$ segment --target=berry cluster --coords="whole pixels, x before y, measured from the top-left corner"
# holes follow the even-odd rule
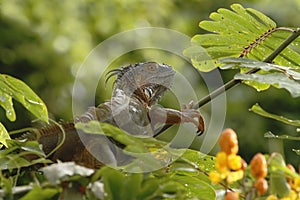
[[[246,199],[255,199],[259,197],[268,200],[300,200],[300,177],[299,173],[296,173],[294,168],[291,164],[285,165],[283,158],[279,153],[274,153],[270,155],[264,155],[258,152],[251,160],[249,165],[237,154],[239,149],[237,136],[234,130],[230,129],[225,129],[222,133],[219,140],[219,144],[221,151],[217,153],[216,157],[215,168],[217,170],[209,172],[209,177],[212,183],[224,185],[226,189],[225,200],[238,200],[239,198]]]

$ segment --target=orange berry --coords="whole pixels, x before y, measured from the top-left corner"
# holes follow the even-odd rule
[[[288,169],[289,168],[292,172],[295,172],[295,167],[294,169],[293,165],[289,164],[286,165]]]
[[[294,169],[293,165],[289,164],[286,165],[288,169],[289,168],[292,172],[295,172],[295,167]],[[287,179],[288,182],[291,186],[293,183],[293,178],[288,176]]]
[[[222,151],[226,152],[226,154],[237,154],[238,152],[238,142],[236,133],[232,129],[228,128],[229,129],[226,129],[222,132],[219,140],[219,144],[221,148],[221,152]]]
[[[226,193],[224,200],[239,200],[238,193],[230,191]]]
[[[260,178],[258,179],[257,179],[255,183],[255,187],[259,195],[263,195],[268,189],[268,183],[264,178]]]
[[[263,178],[267,175],[267,163],[265,158],[262,153],[257,153],[252,159],[250,163],[251,173],[256,179]]]
[[[242,167],[241,165],[241,170],[245,171],[247,167],[247,162],[243,159],[241,159]]]

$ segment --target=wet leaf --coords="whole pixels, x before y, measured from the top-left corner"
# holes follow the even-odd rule
[[[300,137],[298,137],[287,135],[275,135],[271,132],[270,131],[266,133],[265,132],[264,137],[269,138],[278,139],[293,140],[300,140]]]
[[[197,175],[196,177],[192,177],[177,175],[174,176],[170,179],[180,183],[185,187],[187,199],[194,199],[192,198],[207,200],[215,199],[216,198],[216,194],[213,187],[206,182],[202,180],[197,178]]]
[[[255,106],[254,104],[250,110],[251,111],[262,116],[277,120],[278,121],[294,126],[300,127],[300,120],[292,120],[284,117],[269,113],[261,108],[259,105],[260,104],[255,104]]]
[[[12,97],[6,93],[1,90],[0,91],[0,106],[4,109],[6,113],[6,117],[11,121],[15,121],[16,119],[16,115],[15,111],[13,107]]]
[[[15,118],[15,113],[13,108],[13,104],[11,100],[11,98],[15,99],[16,100],[22,104],[25,108],[38,118],[45,122],[48,122],[48,112],[46,106],[42,100],[32,91],[30,87],[28,87],[25,83],[20,80],[5,74],[0,74],[0,105],[6,110],[6,114],[11,121],[14,121],[16,117]]]
[[[200,169],[204,171],[210,171],[215,169],[215,158],[212,156],[206,155],[198,151],[193,150],[189,149],[187,149],[184,154],[183,154],[181,158],[185,161],[189,163],[193,166],[194,165],[198,167]]]
[[[273,153],[268,160],[270,173],[270,193],[276,195],[281,198],[289,195],[291,189],[289,184],[288,183],[283,169],[287,168],[286,167],[283,157],[278,153]]]
[[[282,66],[268,63],[254,60],[250,59],[240,58],[227,58],[220,60],[221,63],[225,63],[226,64],[220,68],[224,69],[233,68],[233,69],[237,68],[241,68],[258,69],[265,71],[272,72],[280,72],[288,77],[288,78],[296,80],[300,80],[300,73],[296,70],[299,70],[300,68],[294,69],[290,67]]]
[[[0,123],[0,150],[2,146],[2,143],[6,148],[7,146],[7,140],[10,140],[11,139],[7,131],[3,125],[4,124]]]
[[[26,195],[19,199],[22,200],[34,200],[32,199],[47,200],[52,199],[55,195],[59,193],[61,191],[57,188],[53,188],[47,187],[49,188],[43,188],[39,186],[35,185],[34,186]]]
[[[291,96],[295,98],[300,96],[300,83],[294,80],[290,79],[286,76],[280,73],[264,74],[242,74],[238,73],[233,77],[237,80],[250,81],[255,81],[264,84],[269,84],[275,87],[276,88],[281,88],[286,89],[289,93],[290,91]]]

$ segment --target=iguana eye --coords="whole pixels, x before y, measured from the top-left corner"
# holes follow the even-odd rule
[[[158,68],[158,64],[154,62],[148,62],[150,63],[146,63],[147,70],[151,72],[156,72]]]
[[[144,88],[143,91],[144,94],[147,99],[150,99],[152,96],[153,92],[151,88]]]

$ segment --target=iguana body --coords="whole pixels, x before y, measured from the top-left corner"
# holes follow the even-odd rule
[[[117,74],[113,94],[111,100],[101,104],[97,107],[90,107],[87,112],[80,116],[75,118],[74,122],[87,122],[91,120],[97,120],[101,122],[106,122],[115,125],[133,135],[141,137],[153,137],[154,133],[154,127],[158,122],[168,124],[176,124],[186,122],[192,122],[197,126],[198,132],[204,132],[204,127],[203,120],[198,111],[190,108],[191,106],[181,111],[154,106],[166,90],[170,88],[174,78],[175,72],[170,66],[153,62],[147,62],[128,66],[110,71],[108,79]],[[76,131],[73,123],[61,123],[62,127],[54,125],[40,129],[34,136],[30,134],[25,137],[35,138],[41,143],[46,154],[50,153],[62,140],[62,133],[61,128],[65,130],[65,139],[63,144],[52,156],[52,160],[70,161],[74,161],[80,164],[94,168],[100,167],[102,163],[116,165],[122,164],[128,158],[115,145],[110,139],[103,136],[85,134],[84,137],[80,137],[82,133]],[[95,156],[90,154],[90,152],[100,152]]]

